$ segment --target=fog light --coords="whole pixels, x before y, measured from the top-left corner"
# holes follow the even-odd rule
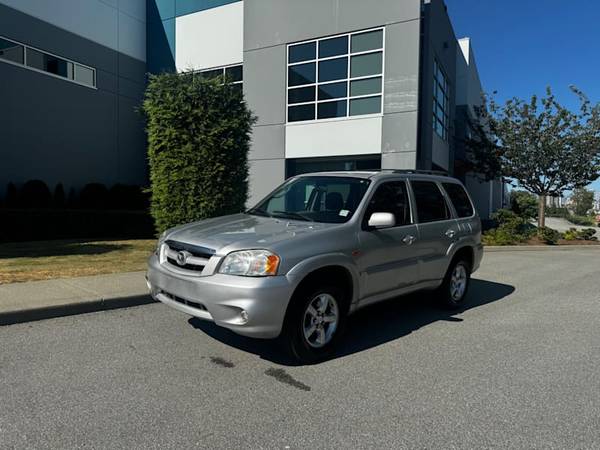
[[[240,313],[240,317],[243,324],[247,323],[248,321],[248,315],[247,311],[243,310]]]

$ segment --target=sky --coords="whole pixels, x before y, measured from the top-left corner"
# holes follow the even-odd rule
[[[569,89],[570,84],[581,89],[593,103],[600,102],[600,0],[445,0],[457,37],[470,37],[484,90],[488,93],[497,92],[496,98],[500,101],[513,97],[528,99],[534,94],[543,95],[547,86],[551,86],[559,101],[572,109],[578,109],[579,102]],[[600,191],[600,179],[591,185],[593,190]]]

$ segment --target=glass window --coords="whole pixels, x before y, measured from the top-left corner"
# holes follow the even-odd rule
[[[373,78],[356,80],[351,82],[351,96],[360,96],[365,95],[376,94],[381,93],[382,89],[382,80],[381,76],[376,78]]]
[[[290,122],[311,120],[315,120],[315,107],[314,103],[304,105],[294,106],[288,107],[288,121]]]
[[[322,119],[344,117],[348,114],[346,114],[347,103],[345,99],[341,101],[337,101],[321,103],[318,104],[318,109],[317,118]]]
[[[383,65],[383,55],[382,51],[377,53],[373,53],[356,56],[353,56],[351,60],[351,77],[360,77],[381,74]]]
[[[225,74],[228,79],[232,82],[239,82],[243,80],[243,68],[242,64],[237,66],[227,67],[225,70]]]
[[[410,205],[405,181],[397,181],[384,183],[378,187],[370,201],[365,214],[364,220],[365,226],[373,213],[389,213],[393,214],[395,218],[396,226],[401,226],[411,224]]]
[[[312,60],[316,59],[316,42],[307,42],[309,43],[294,45],[289,47],[289,63],[295,63],[299,62]]]
[[[381,96],[377,96],[375,97],[370,97],[355,99],[350,100],[350,115],[352,116],[381,113]]]
[[[73,63],[57,57],[29,48],[27,48],[27,65],[34,68],[53,74],[67,78],[72,79],[74,78],[73,69],[74,71]]]
[[[448,140],[449,125],[449,88],[447,80],[437,60],[434,60],[433,77],[433,128],[436,134],[442,139],[446,141]]]
[[[321,40],[319,43],[319,58],[324,58],[348,54],[348,36],[341,36],[341,37],[329,39]]]
[[[21,64],[25,63],[24,62],[24,48],[22,45],[0,38],[0,59],[2,59]]]
[[[373,50],[377,50],[383,48],[383,29],[374,31],[352,35],[352,39],[351,48],[352,53],[355,53]]]
[[[296,86],[315,83],[316,79],[316,63],[309,63],[307,64],[295,65],[289,67],[288,82],[289,86]]]
[[[324,100],[340,98],[345,98],[347,95],[347,82],[344,82],[338,83],[334,83],[319,85],[318,92],[318,100]]]
[[[288,102],[289,104],[310,102],[315,100],[315,86],[310,86],[308,87],[304,87],[292,89],[288,90]]]
[[[75,81],[91,86],[95,86],[95,75],[93,70],[87,67],[76,64],[75,67]]]
[[[348,69],[348,61],[347,57],[335,59],[322,61],[319,62],[319,82],[325,82],[337,80],[341,79],[345,79],[349,76],[347,75]]]
[[[473,207],[469,198],[465,190],[461,185],[453,183],[444,183],[443,186],[449,197],[455,209],[457,214],[459,218],[471,217],[474,213]]]
[[[436,183],[425,181],[411,181],[412,187],[415,198],[417,214],[420,223],[425,223],[450,219],[450,212],[443,195]]]
[[[218,68],[220,69],[215,69],[203,71],[200,73],[202,78],[209,79],[215,79],[219,77],[223,76],[223,68]]]
[[[266,199],[256,206],[248,211],[249,214],[305,221],[332,223],[345,223],[352,217],[365,194],[371,181],[366,179],[346,177],[306,176],[289,180]]]
[[[383,29],[377,29],[324,38],[308,42],[289,45],[288,79],[287,83],[288,93],[288,110],[297,103],[314,102],[315,118],[306,113],[307,120],[337,118],[367,114],[381,113],[381,104],[383,89]],[[288,120],[300,121],[304,114],[298,114],[299,109],[288,113]],[[316,89],[299,90],[299,88],[310,86]],[[356,52],[362,52],[358,55],[352,55]],[[327,102],[331,104],[320,105]],[[330,100],[340,100],[335,102]]]

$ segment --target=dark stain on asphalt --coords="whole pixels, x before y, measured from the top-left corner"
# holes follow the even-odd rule
[[[227,368],[231,368],[235,367],[235,364],[222,358],[218,357],[210,357],[211,362],[215,364],[216,365]]]
[[[274,378],[278,381],[289,385],[301,390],[306,391],[311,391],[311,387],[303,383],[296,380],[284,370],[282,369],[269,368],[269,369],[265,371],[265,374]]]

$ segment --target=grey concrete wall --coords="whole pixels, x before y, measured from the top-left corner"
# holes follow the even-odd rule
[[[428,0],[425,4],[423,20],[423,34],[422,47],[420,105],[419,142],[418,168],[428,170],[432,168],[434,152],[440,154],[444,153],[448,155],[447,159],[450,163],[449,172],[453,173],[454,150],[453,145],[455,110],[456,80],[456,57],[458,43],[443,0]],[[433,126],[433,70],[434,59],[437,59],[444,70],[450,86],[450,119],[449,142],[445,142],[434,135]]]
[[[417,16],[404,21],[386,26],[385,58],[384,113],[382,136],[382,169],[416,169],[418,136],[419,94],[420,34],[420,11],[412,11]]]
[[[378,0],[376,8],[372,3],[360,0],[244,0],[244,91],[250,106],[258,118],[254,133],[251,155],[251,203],[266,194],[285,178],[285,146],[286,64],[287,44],[300,41],[380,26],[386,26],[385,118],[383,151],[390,156],[386,160],[391,167],[414,167],[417,135],[418,73],[420,0]]]
[[[0,110],[2,129],[0,136],[0,196],[10,181],[19,184],[31,179],[43,179],[52,190],[57,183],[63,183],[66,189],[73,187],[78,188],[89,182],[139,184],[146,183],[145,137],[142,120],[136,109],[141,103],[145,79],[145,62],[133,58],[0,4],[0,34],[15,40],[93,67],[97,69],[97,89],[93,89],[21,67],[0,62],[0,96],[3,106]]]

